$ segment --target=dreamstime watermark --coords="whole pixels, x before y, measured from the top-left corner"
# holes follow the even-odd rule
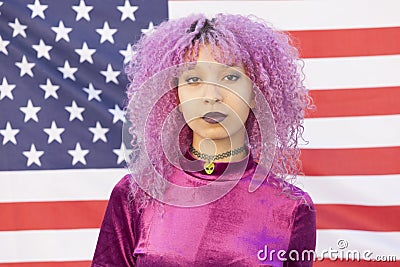
[[[337,248],[330,247],[321,251],[321,256],[320,254],[316,261],[323,261],[324,259],[328,259],[332,261],[376,261],[387,262],[396,261],[396,255],[375,255],[374,252],[368,249],[359,250],[355,249],[349,249],[349,242],[345,239],[338,239],[337,244]]]
[[[287,251],[282,249],[278,250],[268,248],[268,245],[265,245],[263,249],[261,249],[257,252],[257,256],[258,260],[263,261],[274,262],[279,261],[281,262],[290,261],[294,262],[298,261],[302,262],[307,261],[322,261],[326,260],[335,261],[365,261],[388,262],[395,262],[397,259],[396,255],[375,255],[373,251],[366,249],[364,250],[348,249],[349,245],[348,241],[344,239],[339,239],[337,242],[337,248],[329,247],[328,249],[324,249],[318,253],[314,250],[304,250],[300,251],[294,250]]]
[[[257,256],[258,260],[263,261],[273,262],[277,260],[281,262],[288,261],[313,261],[317,258],[314,250],[304,250],[300,252],[296,250],[292,250],[288,251],[282,249],[278,250],[272,249],[269,250],[268,245],[265,245],[263,249],[262,249],[257,252]]]

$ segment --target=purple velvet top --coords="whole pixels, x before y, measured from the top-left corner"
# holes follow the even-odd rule
[[[209,175],[203,171],[187,172],[177,169],[171,180],[194,186],[204,185],[215,179],[226,169],[228,164],[239,165],[248,160],[244,174],[234,188],[221,198],[206,205],[188,208],[166,205],[163,217],[156,205],[148,205],[141,214],[135,208],[129,209],[127,196],[129,189],[130,176],[126,175],[117,183],[112,192],[101,227],[93,260],[92,267],[125,266],[312,266],[313,261],[305,259],[290,260],[289,253],[294,258],[305,250],[314,250],[316,239],[316,216],[313,202],[308,194],[293,186],[293,189],[304,195],[304,199],[292,199],[283,194],[266,180],[254,193],[248,193],[249,183],[257,165],[249,153],[249,157],[234,163],[217,162],[213,173]]]

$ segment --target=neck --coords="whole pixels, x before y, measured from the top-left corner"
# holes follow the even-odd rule
[[[229,137],[220,139],[208,139],[200,136],[193,132],[193,141],[192,146],[198,151],[205,154],[210,155],[216,155],[236,149],[244,146],[245,129],[244,128],[233,135]],[[247,156],[246,152],[244,151],[240,153],[223,159],[215,160],[221,162],[238,161],[242,159]]]

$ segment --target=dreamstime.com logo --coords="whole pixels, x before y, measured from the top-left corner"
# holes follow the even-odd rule
[[[396,262],[396,255],[376,255],[370,250],[354,250],[348,249],[349,245],[348,241],[344,239],[339,239],[337,242],[337,248],[330,247],[321,251],[318,256],[314,250],[304,250],[300,252],[296,250],[289,250],[291,251],[269,249],[267,245],[262,249],[257,252],[257,256],[258,260],[263,261],[274,262],[278,261],[282,262],[289,261],[322,261],[326,260],[335,261],[365,261],[388,262]]]

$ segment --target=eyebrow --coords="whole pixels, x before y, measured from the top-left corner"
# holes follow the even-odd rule
[[[196,63],[191,62],[188,64],[187,69],[187,70],[191,70],[195,69],[198,65],[201,66],[201,65],[205,65],[204,63],[211,63],[209,62],[205,61],[201,61],[199,62],[194,62]],[[211,64],[215,65],[219,65],[218,66],[223,69],[227,69],[236,67],[240,67],[236,65],[234,65],[230,66],[225,64],[219,63],[214,63],[214,62]],[[199,63],[203,63],[204,64],[197,64]]]

